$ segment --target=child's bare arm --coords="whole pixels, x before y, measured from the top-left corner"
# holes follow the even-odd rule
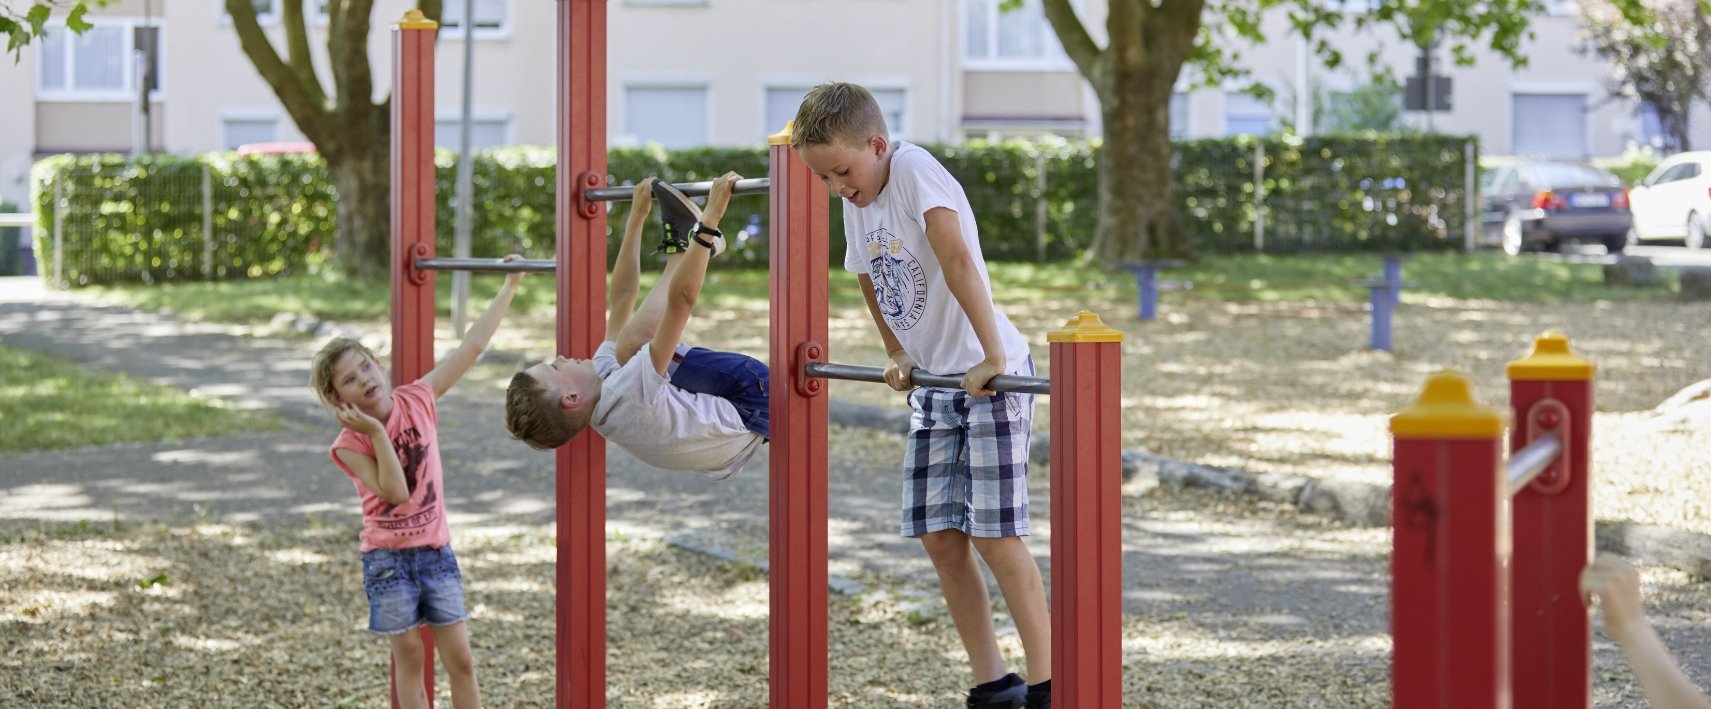
[[[1600,556],[1583,571],[1580,582],[1582,593],[1597,597],[1603,615],[1606,634],[1620,645],[1651,706],[1660,708],[1705,709],[1711,706],[1711,701],[1685,677],[1645,615],[1641,598],[1639,572],[1634,567],[1618,559]]]
[[[343,404],[335,414],[341,425],[368,436],[377,457],[370,457],[349,449],[340,448],[335,451],[339,458],[364,486],[389,503],[397,505],[408,501],[410,493],[399,460],[379,421],[367,415],[351,404]]]
[[[609,284],[607,337],[617,337],[631,318],[639,293],[640,253],[640,237],[651,209],[653,178],[646,178],[635,187],[632,202],[623,237],[615,262]]]
[[[464,375],[487,345],[507,310],[523,274],[517,272],[508,274],[500,290],[484,312],[471,326],[460,346],[449,355],[424,377],[423,381],[430,386],[436,398],[440,397]],[[503,258],[504,263],[520,259],[520,255],[512,254]]]
[[[995,392],[985,387],[993,376],[1005,373],[1007,365],[1006,355],[998,330],[992,298],[980,276],[975,259],[964,241],[957,212],[943,207],[935,207],[924,214],[926,236],[939,262],[947,285],[969,320],[985,354],[985,360],[968,370],[962,382],[963,388],[971,395],[991,397]]]
[[[663,375],[675,352],[704,282],[706,269],[712,253],[711,249],[692,245],[683,255],[670,283],[659,286],[669,288],[664,312],[649,343],[649,355],[655,370]],[[701,211],[701,224],[715,230],[728,204],[734,184],[741,177],[733,172],[729,172],[714,181],[706,204]]]
[[[858,274],[858,279],[866,303],[886,350],[889,360],[884,372],[887,385],[898,391],[906,391],[912,388],[911,375],[917,364],[907,353],[881,313],[871,277],[867,274]]]

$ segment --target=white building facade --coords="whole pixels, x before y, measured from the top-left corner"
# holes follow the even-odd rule
[[[808,87],[829,80],[857,81],[875,91],[895,136],[924,142],[1034,135],[1094,136],[1099,132],[1098,102],[1064,54],[1035,0],[1014,12],[999,12],[1001,0],[612,0],[608,5],[608,129],[613,146],[762,145],[765,136],[781,128]],[[254,143],[302,141],[302,136],[245,56],[220,3],[197,0],[118,0],[89,14],[96,27],[81,36],[60,31],[24,49],[18,62],[0,62],[0,197],[17,204],[27,199],[29,166],[41,156],[63,152],[205,152]],[[1478,135],[1487,154],[1534,154],[1576,159],[1611,156],[1658,137],[1635,102],[1609,98],[1609,65],[1581,49],[1576,17],[1557,11],[1534,19],[1528,66],[1517,69],[1487,50],[1473,67],[1441,66],[1454,83],[1451,110],[1431,115],[1431,127],[1444,132]],[[1260,101],[1234,87],[1188,91],[1188,71],[1171,106],[1174,137],[1201,138],[1274,130],[1292,116],[1291,99],[1304,83],[1334,94],[1349,91],[1373,73],[1363,59],[1373,51],[1397,78],[1412,75],[1418,50],[1385,30],[1365,35],[1346,30],[1331,37],[1347,59],[1347,68],[1328,70],[1304,51],[1280,13],[1266,19],[1268,43],[1239,49],[1250,80],[1272,87],[1277,100]],[[474,146],[551,145],[555,126],[555,2],[544,0],[477,0],[474,7]],[[456,146],[462,75],[462,0],[447,0],[437,68],[438,144]],[[389,28],[413,2],[378,0],[369,44],[378,97],[388,92]],[[310,39],[325,86],[332,86],[324,55],[325,22],[310,19]],[[1086,25],[1097,37],[1103,30],[1102,0],[1077,0]],[[1711,122],[1700,109],[1691,124],[1694,146],[1711,146]],[[255,0],[278,47],[279,0]],[[158,70],[150,83],[139,56],[150,56]],[[146,120],[140,99],[144,82],[152,84]],[[1416,112],[1409,120],[1423,127],[1427,117]]]

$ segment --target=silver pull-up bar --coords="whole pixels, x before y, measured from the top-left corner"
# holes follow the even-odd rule
[[[1509,494],[1512,496],[1527,486],[1552,463],[1557,461],[1563,449],[1562,440],[1556,434],[1546,434],[1534,440],[1510,456],[1507,466],[1509,482]]]
[[[806,374],[810,377],[881,383],[885,383],[884,370],[878,367],[816,362],[806,364]],[[986,386],[991,390],[1050,395],[1049,380],[1044,378],[1009,375],[1000,375],[992,378]],[[963,374],[934,374],[918,368],[912,371],[911,382],[917,386],[929,386],[961,389]]]
[[[500,259],[478,258],[427,258],[414,261],[415,269],[427,271],[437,270],[488,273],[537,272],[552,273],[556,271],[556,261],[541,259],[522,259],[506,262]]]
[[[633,199],[634,191],[633,187],[606,187],[586,190],[583,198],[588,201],[628,201]],[[738,180],[733,189],[733,195],[760,194],[770,192],[770,178],[750,178]],[[689,183],[676,183],[672,185],[685,195],[691,197],[706,196],[711,192],[712,181]]]

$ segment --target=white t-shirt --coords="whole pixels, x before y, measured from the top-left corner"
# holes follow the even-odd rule
[[[969,319],[945,282],[940,263],[926,237],[925,213],[940,206],[956,212],[964,240],[989,294],[991,286],[972,209],[960,184],[923,148],[901,141],[893,142],[888,183],[872,204],[862,209],[845,202],[844,223],[848,248],[845,265],[848,271],[870,275],[884,320],[919,367],[935,374],[963,373],[986,358]],[[993,305],[993,314],[1008,365],[1013,371],[1022,366],[1029,355],[1028,342],[1005,315]]]
[[[672,385],[654,369],[646,344],[621,367],[616,360],[616,343],[608,339],[597,349],[593,361],[597,375],[603,380],[600,396],[591,415],[590,425],[610,441],[643,462],[664,470],[696,471],[716,481],[738,473],[765,440],[746,428],[735,406],[726,399],[706,394],[692,393]]]

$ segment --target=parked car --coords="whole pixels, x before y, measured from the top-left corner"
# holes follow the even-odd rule
[[[1711,218],[1711,151],[1697,151],[1677,154],[1664,160],[1641,183],[1630,190],[1630,204],[1633,211],[1633,224],[1630,243],[1658,239],[1682,240],[1688,248],[1706,248],[1708,222]]]
[[[1628,192],[1613,173],[1586,164],[1566,161],[1528,161],[1498,167],[1488,172],[1482,194],[1482,225],[1487,244],[1499,246],[1509,254],[1540,250],[1559,250],[1570,242],[1603,244],[1609,253],[1619,253],[1626,247],[1632,222]]]

